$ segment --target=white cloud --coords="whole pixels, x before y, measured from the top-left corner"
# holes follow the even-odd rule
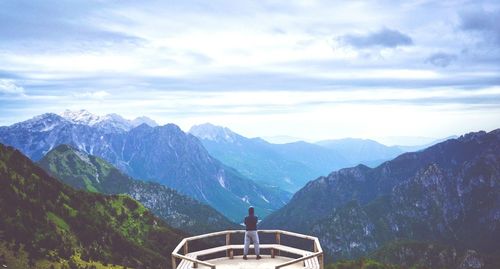
[[[86,91],[88,92],[79,93],[75,93],[74,96],[78,98],[82,98],[97,99],[103,99],[111,95],[109,92],[105,91],[90,91],[92,92]]]
[[[341,136],[397,135],[401,132],[413,133],[440,132],[437,136],[460,133],[459,118],[472,119],[471,128],[490,128],[499,117],[498,104],[498,57],[479,47],[470,36],[479,31],[472,23],[465,24],[460,12],[472,6],[498,6],[498,1],[365,1],[295,0],[287,1],[215,0],[159,1],[147,2],[127,1],[99,3],[78,0],[62,3],[65,8],[52,9],[53,0],[32,4],[11,6],[7,13],[20,15],[10,22],[8,16],[0,26],[0,72],[8,77],[21,77],[22,87],[13,80],[0,79],[0,91],[11,106],[23,112],[28,111],[46,112],[48,108],[61,111],[67,108],[86,108],[93,112],[118,113],[128,117],[147,115],[164,122],[175,122],[188,129],[192,124],[210,121],[236,129],[247,135],[290,135],[307,138]],[[5,95],[24,93],[23,86],[31,95],[21,98]],[[44,17],[48,20],[37,29],[35,19]],[[486,21],[490,33],[496,29],[492,19]],[[345,46],[336,37],[346,37],[351,46]],[[1,106],[0,114],[7,114],[7,106]],[[478,22],[478,15],[467,21]]]
[[[15,81],[10,79],[0,79],[0,93],[7,94],[13,94],[17,95],[20,94],[24,94],[24,88],[15,84]]]

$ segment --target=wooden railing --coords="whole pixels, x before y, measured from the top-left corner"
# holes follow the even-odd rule
[[[233,258],[234,250],[242,248],[242,245],[231,245],[231,235],[238,234],[243,234],[245,230],[228,230],[184,238],[172,252],[172,268],[177,269],[177,262],[178,258],[181,262],[191,262],[195,269],[200,264],[208,267],[212,269],[216,269],[216,265],[203,260],[199,260],[197,256],[210,254],[217,252],[226,251],[226,257]],[[274,234],[274,244],[263,244],[261,248],[267,248],[271,250],[271,256],[273,259],[276,255],[280,256],[281,251],[293,253],[296,250],[307,254],[295,259],[276,265],[275,269],[283,268],[284,267],[311,259],[317,259],[318,263],[320,269],[324,269],[324,258],[323,251],[319,242],[318,238],[311,236],[301,234],[282,230],[259,230],[258,234]],[[207,249],[198,251],[190,252],[190,242],[210,239],[220,236],[225,236],[225,246],[214,247]],[[308,240],[312,242],[313,250],[312,252],[288,246],[281,245],[281,235],[286,235],[295,238]],[[178,253],[182,248],[183,254]]]

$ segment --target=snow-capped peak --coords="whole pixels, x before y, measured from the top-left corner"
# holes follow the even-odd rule
[[[60,114],[63,118],[71,122],[76,124],[80,124],[102,128],[108,132],[114,132],[127,131],[143,123],[145,123],[152,127],[158,126],[156,122],[149,118],[145,117],[139,117],[133,120],[126,119],[119,115],[114,113],[103,116],[99,116],[91,113],[84,109],[72,111],[73,110],[66,110]]]
[[[67,123],[67,120],[56,114],[50,113],[46,113],[41,115],[36,116],[28,120],[14,124],[12,127],[17,128],[24,128],[28,129],[32,131],[49,131],[58,126],[62,124]]]
[[[62,113],[60,115],[67,120],[73,123],[80,124],[82,124],[92,126],[102,121],[104,119],[101,117],[93,114],[87,111],[87,110],[82,109],[74,111],[70,110],[66,110]]]

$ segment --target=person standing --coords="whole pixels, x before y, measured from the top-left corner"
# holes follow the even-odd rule
[[[257,259],[261,259],[259,245],[259,238],[257,230],[257,226],[258,218],[254,213],[254,209],[253,207],[249,207],[248,212],[248,216],[244,218],[246,219],[244,221],[246,228],[246,230],[244,240],[244,252],[243,259],[247,260],[247,256],[250,244],[252,241],[254,246]]]

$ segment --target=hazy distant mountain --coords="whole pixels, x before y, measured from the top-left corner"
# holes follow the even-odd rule
[[[253,205],[262,217],[282,206],[288,201],[290,194],[275,188],[263,187],[241,175],[233,169],[224,165],[210,155],[196,137],[183,132],[175,124],[153,127],[142,124],[128,131],[110,132],[98,124],[88,125],[73,122],[55,114],[48,113],[7,127],[0,127],[0,142],[14,146],[34,160],[39,160],[50,150],[61,144],[67,144],[87,153],[101,157],[115,166],[133,177],[158,182],[210,205],[234,221],[239,222],[246,212],[248,206]]]
[[[417,146],[430,144],[437,140],[438,140],[438,138],[419,136],[387,136],[383,137],[378,137],[374,138],[374,140],[379,141],[378,142],[389,146],[398,145]]]
[[[306,165],[319,173],[318,175],[324,175],[333,170],[339,169],[347,166],[350,163],[339,152],[320,146],[302,141],[284,144],[272,144],[272,148],[278,153],[283,156],[294,161],[302,163]]]
[[[332,149],[340,154],[352,165],[363,164],[371,167],[375,167],[388,160],[392,159],[405,152],[412,152],[422,150],[439,143],[458,136],[451,136],[449,137],[435,140],[425,144],[420,145],[408,146],[399,145],[393,146],[387,146],[376,141],[368,139],[346,138],[342,139],[326,140],[316,142],[316,144]]]
[[[448,140],[418,152],[406,153],[373,169],[362,165],[337,171],[308,183],[304,188],[297,192],[288,204],[265,219],[260,226],[267,228],[277,228],[295,231],[312,233],[320,238],[323,247],[331,257],[342,258],[353,258],[379,250],[378,256],[394,260],[410,260],[409,256],[426,257],[428,262],[436,262],[432,265],[420,265],[427,268],[461,268],[461,263],[467,256],[478,264],[484,263],[490,265],[482,268],[496,268],[490,264],[498,263],[498,238],[500,238],[500,129],[488,133],[482,132],[468,134],[455,139]],[[433,242],[452,247],[456,252],[451,251],[446,253],[424,252]],[[401,254],[395,255],[381,249],[395,242],[403,242],[396,246],[391,248]],[[411,241],[423,242],[412,245]]]
[[[98,116],[91,113],[85,110],[78,110],[74,111],[70,110],[66,110],[59,115],[69,121],[76,124],[80,124],[97,127],[108,132],[120,132],[127,131],[142,124],[146,124],[152,127],[158,126],[158,124],[153,120],[145,116],[139,117],[133,120],[129,120],[125,119],[119,115],[115,114],[110,114],[103,116]]]
[[[105,195],[78,191],[60,182],[46,173],[25,156],[13,148],[0,144],[0,245],[2,268],[111,268],[111,265],[120,265],[112,268],[170,268],[170,252],[186,234],[170,227],[151,213],[141,204],[125,195]]]
[[[202,140],[217,142],[239,144],[245,140],[246,138],[240,135],[235,133],[228,128],[224,127],[216,126],[209,123],[198,125],[193,126],[188,132],[193,135]]]
[[[280,136],[266,136],[261,138],[268,142],[274,144],[283,144],[296,142],[300,141],[304,141],[304,139],[296,137],[283,135],[278,135]]]
[[[234,132],[227,128],[207,123],[193,126],[189,132],[199,138],[209,153],[227,165],[234,168],[247,177],[266,184],[277,186],[292,192],[296,191],[310,180],[329,173],[334,170],[359,164],[363,164],[374,167],[407,151],[417,151],[440,141],[422,146],[386,146],[373,140],[351,138],[320,141],[314,144],[302,141],[280,144],[272,144],[260,138],[247,138]]]
[[[375,166],[385,161],[393,158],[405,152],[400,147],[394,146],[389,147],[372,140],[367,139],[346,138],[344,139],[318,141],[316,144],[335,150],[343,156],[351,165],[363,164],[373,166]]]
[[[108,194],[126,194],[143,204],[156,215],[162,218],[171,226],[185,231],[191,234],[199,234],[216,231],[236,228],[237,226],[222,215],[210,207],[160,184],[135,180],[123,173],[104,160],[73,148],[66,145],[59,145],[40,160],[39,165],[51,175],[74,188],[86,190],[92,192],[98,192]]]
[[[444,138],[435,140],[425,144],[412,146],[405,146],[399,145],[395,147],[397,147],[403,151],[406,152],[412,152],[422,150],[429,147],[442,142],[446,141],[446,140],[458,138],[459,137],[455,135]]]
[[[132,127],[136,127],[142,124],[145,124],[151,127],[155,127],[159,126],[155,121],[147,117],[143,116],[139,117],[138,117],[130,121]]]
[[[270,185],[278,186],[289,191],[295,191],[301,187],[310,179],[325,174],[329,171],[343,167],[348,164],[345,160],[335,152],[322,147],[304,142],[298,142],[286,144],[271,144],[260,138],[247,138],[233,132],[227,128],[207,124],[193,126],[189,132],[199,138],[207,150],[215,157],[220,160],[225,164],[236,169],[245,176],[263,183]]]

